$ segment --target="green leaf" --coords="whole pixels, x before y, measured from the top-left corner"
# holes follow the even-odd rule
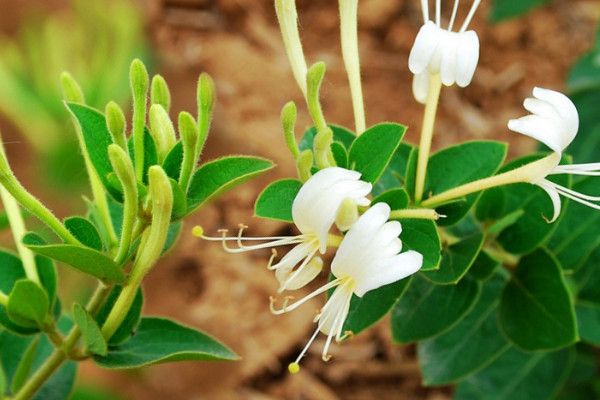
[[[348,160],[349,156],[347,151],[343,144],[339,142],[332,142],[331,147],[332,153],[337,166],[343,168],[348,168]]]
[[[463,239],[453,244],[443,251],[439,270],[425,271],[422,273],[424,277],[437,284],[455,284],[462,279],[477,257],[483,244],[485,236],[481,233],[478,233]]]
[[[399,219],[402,226],[402,231],[400,238],[403,244],[403,248],[407,250],[414,250],[423,255],[423,264],[421,271],[433,270],[439,267],[441,260],[442,247],[437,228],[434,222],[430,220],[420,219]]]
[[[178,181],[180,175],[183,158],[183,145],[180,140],[170,151],[167,155],[162,165],[163,170],[164,170],[168,177]]]
[[[450,329],[462,319],[474,305],[479,295],[481,284],[468,276],[455,285],[434,285],[419,275],[415,275],[409,286],[393,309],[391,322],[394,341],[401,343],[409,343],[434,337]]]
[[[168,178],[170,183],[173,197],[172,215],[172,219],[175,220],[184,216],[187,210],[187,202],[185,194],[176,180]]]
[[[21,326],[31,328],[40,328],[44,326],[44,322],[49,310],[50,303],[47,294],[42,288],[32,281],[25,279],[17,280],[8,298],[7,311],[8,317],[15,323]]]
[[[355,295],[352,298],[349,312],[344,323],[343,331],[350,331],[356,335],[374,324],[386,315],[402,295],[404,291],[410,283],[411,277],[408,277],[399,281],[368,292],[361,298]]]
[[[489,17],[492,22],[499,22],[508,19],[520,16],[544,4],[548,3],[553,0],[495,0],[492,4],[491,11]]]
[[[114,283],[123,283],[125,280],[125,276],[119,266],[110,258],[104,254],[96,250],[76,245],[66,244],[47,245],[39,236],[34,233],[27,233],[22,240],[24,245],[35,253],[60,261],[84,273],[91,275],[103,281]]]
[[[597,386],[597,371],[595,355],[595,349],[590,346],[580,345],[575,346],[576,353],[574,365],[566,382],[559,394],[555,399],[558,400],[586,400],[599,398],[600,393],[600,387]]]
[[[297,194],[302,186],[302,182],[295,179],[282,179],[274,182],[268,185],[261,193],[257,199],[255,205],[255,216],[293,223],[292,212],[292,204]]]
[[[0,250],[0,264],[1,268],[0,279],[0,291],[10,294],[14,286],[17,281],[25,278],[25,273],[20,259],[16,256],[10,253]],[[56,291],[56,274],[53,262],[47,258],[36,256],[36,262],[41,282],[47,294],[50,304],[55,303]],[[0,306],[0,325],[9,330],[20,335],[31,335],[40,331],[36,328],[30,328],[22,327],[14,323],[8,316],[6,308]]]
[[[86,351],[95,354],[105,355],[107,352],[107,343],[98,325],[91,315],[82,307],[79,304],[75,303],[72,311],[75,322],[79,327],[83,338]]]
[[[383,202],[389,205],[392,210],[399,210],[407,208],[409,202],[409,198],[408,194],[404,189],[400,188],[394,188],[381,193],[374,198],[372,204]]]
[[[600,212],[589,207],[573,201],[568,201],[559,224],[549,240],[547,246],[552,253],[556,256],[562,267],[565,271],[572,271],[578,269],[589,257],[592,251],[600,245],[600,235],[598,235],[598,227],[600,224]],[[590,177],[579,181],[573,185],[573,190],[577,192],[592,195],[600,195],[598,181],[596,177]]]
[[[388,165],[393,155],[396,151],[406,131],[406,127],[398,124],[387,123],[383,123],[374,126],[368,129],[355,139],[349,151],[349,167],[361,173],[361,180],[373,183],[377,182],[379,178]]]
[[[163,249],[161,254],[164,254],[172,248],[176,242],[181,232],[182,225],[182,221],[170,224],[167,235]]]
[[[498,325],[498,317],[499,297],[506,281],[499,273],[483,284],[481,294],[476,304],[469,314],[462,319],[456,326],[445,333],[432,339],[418,343],[418,357],[424,384],[428,386],[455,383],[482,369],[510,347],[509,344],[500,331]]]
[[[596,346],[600,346],[600,308],[585,302],[576,303],[576,314],[579,333],[583,341]]]
[[[133,368],[167,362],[201,360],[234,360],[238,357],[223,345],[205,334],[167,319],[155,318],[143,318],[138,327],[135,334],[132,338],[119,347],[111,348],[106,356],[94,356],[95,363],[104,368],[115,369]]]
[[[490,141],[472,141],[446,148],[432,155],[429,159],[423,197],[426,199],[430,194],[435,195],[464,184],[491,176],[497,171],[505,159],[507,146],[505,143]],[[467,214],[478,198],[481,193],[473,193],[458,201],[437,207],[437,212],[448,217],[438,220],[438,225],[445,226],[453,225],[459,221]]]
[[[600,120],[597,110],[597,105],[600,101],[600,90],[587,90],[571,95],[571,98],[577,108],[579,116],[579,129],[577,138],[568,148],[570,154],[575,157],[578,163],[591,162],[597,162],[600,158]]]
[[[356,138],[355,134],[346,128],[340,126],[332,125],[327,125],[332,129],[334,142],[338,142],[343,144],[348,150]],[[309,150],[313,150],[314,139],[317,133],[317,129],[313,126],[305,131],[299,143],[299,147],[300,151]]]
[[[113,391],[101,386],[97,383],[89,384],[91,383],[84,383],[78,382],[75,387],[71,396],[68,400],[123,400],[125,399]]]
[[[64,220],[64,225],[81,243],[91,248],[102,251],[102,241],[96,227],[88,220],[81,217],[71,217]]]
[[[483,192],[477,202],[475,212],[475,216],[479,221],[494,220],[502,217],[502,214],[504,210],[506,201],[506,194],[504,186],[501,186],[488,189]]]
[[[544,190],[532,184],[516,183],[505,187],[506,195],[505,215],[509,214],[523,208],[523,214],[516,221],[501,232],[497,239],[504,249],[514,254],[526,254],[543,244],[557,226],[560,220],[549,225],[543,217],[550,218],[553,214],[553,208],[550,198]],[[526,163],[531,162],[544,156],[538,154],[520,158],[512,161],[502,168],[500,172],[511,170]],[[553,175],[550,180],[566,187],[570,186],[570,175]]]
[[[4,370],[1,363],[0,364],[0,395],[2,395],[5,393],[8,386],[7,384],[7,380],[5,375]]]
[[[489,255],[485,250],[481,250],[469,270],[469,274],[475,278],[482,281],[487,280],[492,277],[494,272],[500,263]]]
[[[572,344],[578,339],[573,304],[557,261],[545,249],[539,249],[529,255],[521,259],[502,294],[500,312],[500,319],[502,327],[508,338],[517,346],[526,351],[553,350]]]
[[[116,346],[121,344],[128,340],[133,334],[140,320],[143,306],[143,294],[141,288],[138,290],[130,308],[127,312],[125,318],[113,335],[108,341],[108,345],[112,346]],[[116,301],[123,288],[120,286],[115,286],[111,291],[101,308],[98,312],[95,317],[98,326],[102,326],[106,320]]]
[[[582,301],[593,305],[600,308],[600,290],[597,289],[600,287],[600,246],[595,248],[582,266],[575,272],[574,277],[579,287],[579,290],[577,294],[578,301]]]
[[[143,142],[144,148],[144,169],[142,181],[146,186],[148,183],[148,169],[152,166],[158,164],[158,156],[155,142],[147,127],[145,127],[144,130]],[[135,165],[135,154],[134,150],[133,135],[129,139],[127,144],[128,148],[128,152],[132,161],[132,164]]]
[[[274,164],[270,161],[262,158],[246,156],[231,156],[215,160],[204,164],[195,172],[191,180],[188,192],[188,213],[195,211],[234,187],[273,168]]]
[[[572,368],[574,360],[574,352],[572,348],[550,353],[524,353],[512,348],[500,356],[496,361],[480,372],[458,385],[455,394],[455,400],[529,400],[552,399],[560,389],[566,380]]]
[[[29,345],[26,349],[18,358],[18,365],[15,371],[12,379],[11,388],[11,393],[16,393],[23,385],[27,380],[30,374],[34,360],[35,355],[37,351],[40,340],[40,336],[37,336]]]
[[[25,353],[34,339],[32,336],[23,336],[17,335],[5,330],[0,330],[0,364],[4,372],[6,380],[6,386],[5,391],[0,393],[8,393],[10,387],[18,368],[22,358]]]

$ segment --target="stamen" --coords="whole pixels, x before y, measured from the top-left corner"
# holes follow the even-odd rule
[[[465,32],[481,1],[482,0],[475,0],[468,14],[466,19],[460,29],[459,32]]]
[[[278,254],[276,249],[272,248],[272,250],[271,248],[272,254],[269,260],[267,265],[267,269],[269,270],[273,269],[271,267],[273,261],[277,256]]]
[[[303,349],[300,353],[295,361],[295,362],[289,364],[288,369],[291,373],[295,373],[298,372],[299,370],[299,363],[306,353],[308,349],[315,339],[319,332],[319,327],[317,327],[313,334]],[[296,372],[293,372],[294,369]]]
[[[583,199],[591,201],[600,201],[600,196],[592,196],[577,192],[571,189],[561,186],[557,184],[553,184],[553,185],[559,192],[560,193],[567,193],[573,196]]]
[[[284,304],[282,309],[278,310],[274,309],[273,304],[278,300],[273,297],[270,297],[271,304],[270,305],[271,312],[275,315],[279,315],[293,310],[295,309],[307,301],[322,293],[339,284],[340,280],[339,278],[334,280],[314,291],[309,294],[303,298],[288,306],[289,299],[293,299],[292,295],[284,298]]]
[[[316,248],[309,253],[299,267],[295,270],[290,271],[290,274],[281,285],[278,291],[280,295],[288,286],[302,271],[306,266],[312,259],[318,250],[318,248]]]
[[[572,174],[577,175],[596,176],[600,176],[600,163],[585,163],[587,164],[564,165],[560,165],[554,168],[550,173],[550,175],[559,174]]]
[[[228,229],[220,229],[217,231],[223,235],[219,238],[206,236],[202,227],[200,226],[195,226],[192,230],[193,235],[208,241],[218,241],[222,242],[223,248],[230,253],[237,253],[255,250],[277,246],[281,246],[302,243],[305,239],[304,235],[294,236],[255,237],[242,237],[241,235],[243,231],[247,226],[240,223],[240,231],[236,237],[227,237]],[[265,243],[249,246],[244,245],[241,241],[265,241],[268,243]],[[236,241],[238,245],[238,248],[231,248],[227,246],[227,241]]]
[[[585,198],[589,198],[591,196],[587,196],[580,193],[574,192],[577,194],[575,195],[565,191],[566,188],[559,186],[558,185],[555,189],[558,193],[568,198],[581,204],[585,205],[594,209],[600,210],[600,205],[595,204],[585,200]]]
[[[452,31],[452,30],[455,20],[457,13],[459,2],[459,0],[455,0],[453,9],[452,14],[448,28],[448,31]]]
[[[436,0],[436,25],[439,27],[441,27],[441,0]]]
[[[428,0],[421,0],[422,11],[423,15],[424,23],[427,23],[429,20],[429,13]]]

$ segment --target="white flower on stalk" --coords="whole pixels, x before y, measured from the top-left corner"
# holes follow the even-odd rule
[[[436,0],[436,22],[430,21],[427,0],[421,0],[422,5],[424,24],[417,35],[409,56],[409,69],[414,74],[413,83],[413,93],[416,100],[422,103],[426,102],[431,77],[439,74],[443,85],[450,86],[455,83],[462,88],[470,84],[479,59],[479,42],[477,34],[473,31],[466,30],[481,0],[475,0],[468,15],[458,32],[452,31],[456,16],[459,1],[455,0],[452,16],[447,29],[441,27],[441,9],[440,0]]]
[[[234,253],[288,245],[296,245],[279,262],[272,264],[277,254],[275,250],[268,264],[269,269],[274,270],[280,284],[279,293],[285,290],[293,290],[302,287],[311,281],[320,273],[323,263],[319,256],[315,257],[317,253],[325,254],[328,245],[338,245],[341,238],[328,233],[335,221],[341,230],[347,230],[354,221],[347,216],[358,215],[357,206],[368,206],[371,202],[365,197],[371,192],[372,184],[360,180],[361,173],[337,167],[330,167],[322,170],[314,174],[301,188],[294,200],[292,207],[293,220],[301,234],[289,237],[243,237],[242,232],[247,227],[242,225],[237,237],[226,237],[226,230],[221,238],[212,238],[204,236],[202,228],[196,226],[194,234],[208,240],[221,240],[226,251]],[[250,246],[244,245],[242,241],[266,241],[268,242]],[[238,248],[230,248],[225,243],[231,240],[237,241]]]
[[[555,91],[536,87],[532,90],[534,98],[527,98],[524,102],[524,107],[533,114],[508,121],[508,128],[514,131],[531,137],[543,143],[555,152],[540,160],[523,167],[527,172],[527,181],[545,190],[553,203],[554,211],[553,217],[549,222],[555,221],[559,216],[561,209],[560,195],[590,207],[600,210],[600,205],[592,203],[600,200],[600,196],[591,196],[583,194],[557,184],[546,179],[548,175],[564,174],[600,176],[600,163],[596,163],[565,165],[559,165],[562,153],[575,137],[579,126],[579,117],[575,106],[567,96]]]
[[[352,295],[363,297],[367,292],[400,280],[418,271],[422,267],[423,259],[421,254],[413,250],[401,253],[402,243],[398,237],[403,229],[398,221],[388,221],[390,214],[390,207],[384,203],[377,203],[361,216],[344,237],[331,264],[331,271],[336,278],[295,303],[288,305],[290,298],[285,299],[281,310],[274,309],[275,298],[271,300],[271,310],[275,315],[291,311],[312,298],[333,288],[334,292],[314,319],[318,325],[313,335],[294,363],[290,364],[289,369],[293,374],[299,370],[298,363],[320,331],[328,336],[322,355],[323,361],[328,361],[331,356],[328,353],[331,342],[334,337],[338,342],[346,338],[351,332],[343,332],[344,323],[349,311]]]

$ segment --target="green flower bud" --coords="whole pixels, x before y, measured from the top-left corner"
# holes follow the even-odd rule
[[[307,73],[307,101],[310,115],[313,120],[318,131],[321,131],[327,128],[327,126],[321,107],[319,100],[319,93],[321,84],[326,70],[326,65],[322,62],[317,62],[311,66]]]
[[[133,138],[136,179],[141,182],[143,177],[144,167],[144,128],[146,117],[146,99],[148,88],[148,74],[145,66],[139,59],[135,59],[131,64],[130,69],[130,82],[133,98]]]
[[[314,145],[314,151],[316,163],[319,169],[329,168],[327,167],[335,166],[335,162],[331,153],[331,147],[330,147],[333,142],[333,131],[329,128],[324,129],[326,130],[319,131],[315,137],[313,145]]]
[[[212,113],[216,97],[214,83],[210,75],[203,73],[199,77],[197,89],[198,115],[199,139],[196,148],[196,159],[201,153],[207,137],[210,125]]]
[[[138,58],[132,61],[130,68],[130,83],[134,99],[143,97],[145,98],[148,90],[149,78],[148,73],[144,64]]]
[[[183,159],[181,169],[181,173],[179,179],[179,183],[184,193],[186,193],[191,175],[197,162],[196,154],[196,150],[199,137],[198,127],[192,115],[186,112],[180,112],[178,120],[178,124],[179,132],[183,146]]]
[[[162,105],[164,109],[168,112],[170,111],[171,102],[171,98],[169,89],[167,84],[164,78],[160,75],[156,75],[152,78],[151,87],[151,104],[158,104]]]
[[[297,111],[294,102],[288,102],[283,108],[281,114],[281,120],[283,127],[286,144],[292,155],[296,160],[300,153],[298,146],[295,139],[295,124],[297,115]]]
[[[307,181],[311,176],[311,169],[313,165],[314,159],[313,152],[310,150],[304,150],[299,156],[296,161],[296,165],[298,173],[299,178],[303,183]]]
[[[105,114],[107,127],[112,137],[114,143],[118,145],[123,149],[127,149],[126,138],[126,120],[123,112],[119,105],[113,101],[110,101],[106,106],[105,110]]]
[[[60,78],[61,82],[61,86],[63,94],[63,98],[68,102],[78,103],[85,104],[85,100],[84,95],[79,85],[69,72],[63,72]]]
[[[159,104],[153,104],[150,108],[149,114],[150,124],[150,132],[156,144],[159,162],[161,163],[165,158],[176,142],[176,137],[174,127],[166,110]]]

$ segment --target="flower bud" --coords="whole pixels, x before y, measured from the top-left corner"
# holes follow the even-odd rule
[[[212,113],[216,97],[214,83],[210,75],[203,73],[199,77],[197,89],[198,115],[199,139],[196,148],[196,159],[200,154],[204,146],[210,125]]]
[[[130,69],[130,83],[134,99],[139,98],[145,97],[148,89],[148,84],[149,80],[148,73],[144,64],[139,59],[135,59],[131,64]]]
[[[63,72],[60,77],[63,96],[66,101],[76,103],[85,104],[85,100],[84,95],[79,84],[75,80],[69,72]]]
[[[130,190],[135,193],[137,193],[137,185],[131,160],[127,152],[117,144],[112,144],[108,146],[108,153],[111,164],[114,171],[121,184],[125,191]],[[137,199],[137,195],[133,197]]]
[[[310,115],[313,120],[318,132],[326,129],[327,125],[324,118],[319,100],[319,91],[326,69],[324,62],[317,62],[309,68],[307,75],[307,101]]]
[[[314,145],[314,151],[316,163],[319,169],[329,168],[327,167],[335,166],[335,161],[332,162],[331,149],[331,145],[333,142],[333,132],[330,128],[326,128],[325,130],[319,131],[315,137],[313,145]]]
[[[296,165],[298,173],[299,178],[302,182],[306,182],[311,176],[311,169],[313,165],[314,160],[314,156],[312,150],[305,150],[300,153],[296,161]]]
[[[161,104],[153,104],[150,108],[149,114],[150,122],[150,132],[156,144],[159,162],[162,162],[176,142],[175,130],[167,112]]]
[[[294,102],[290,101],[283,108],[281,114],[281,120],[283,127],[286,144],[292,155],[296,160],[300,153],[298,146],[295,139],[295,135],[294,131],[297,114],[296,106],[295,106]]]
[[[151,87],[151,104],[160,104],[168,113],[170,110],[171,102],[171,98],[168,86],[164,78],[160,75],[156,75],[152,78]]]
[[[105,110],[105,114],[107,127],[112,137],[114,143],[118,144],[123,150],[127,149],[125,130],[126,132],[126,122],[124,114],[118,104],[111,100],[106,106]]]
[[[282,36],[293,74],[303,95],[307,98],[307,86],[306,81],[307,67],[298,31],[297,13],[295,0],[275,0],[275,8]]]
[[[183,159],[179,179],[179,183],[184,193],[186,193],[191,175],[197,162],[196,150],[199,137],[198,127],[192,115],[186,112],[181,112],[179,115],[178,124],[179,132],[183,146]]]

